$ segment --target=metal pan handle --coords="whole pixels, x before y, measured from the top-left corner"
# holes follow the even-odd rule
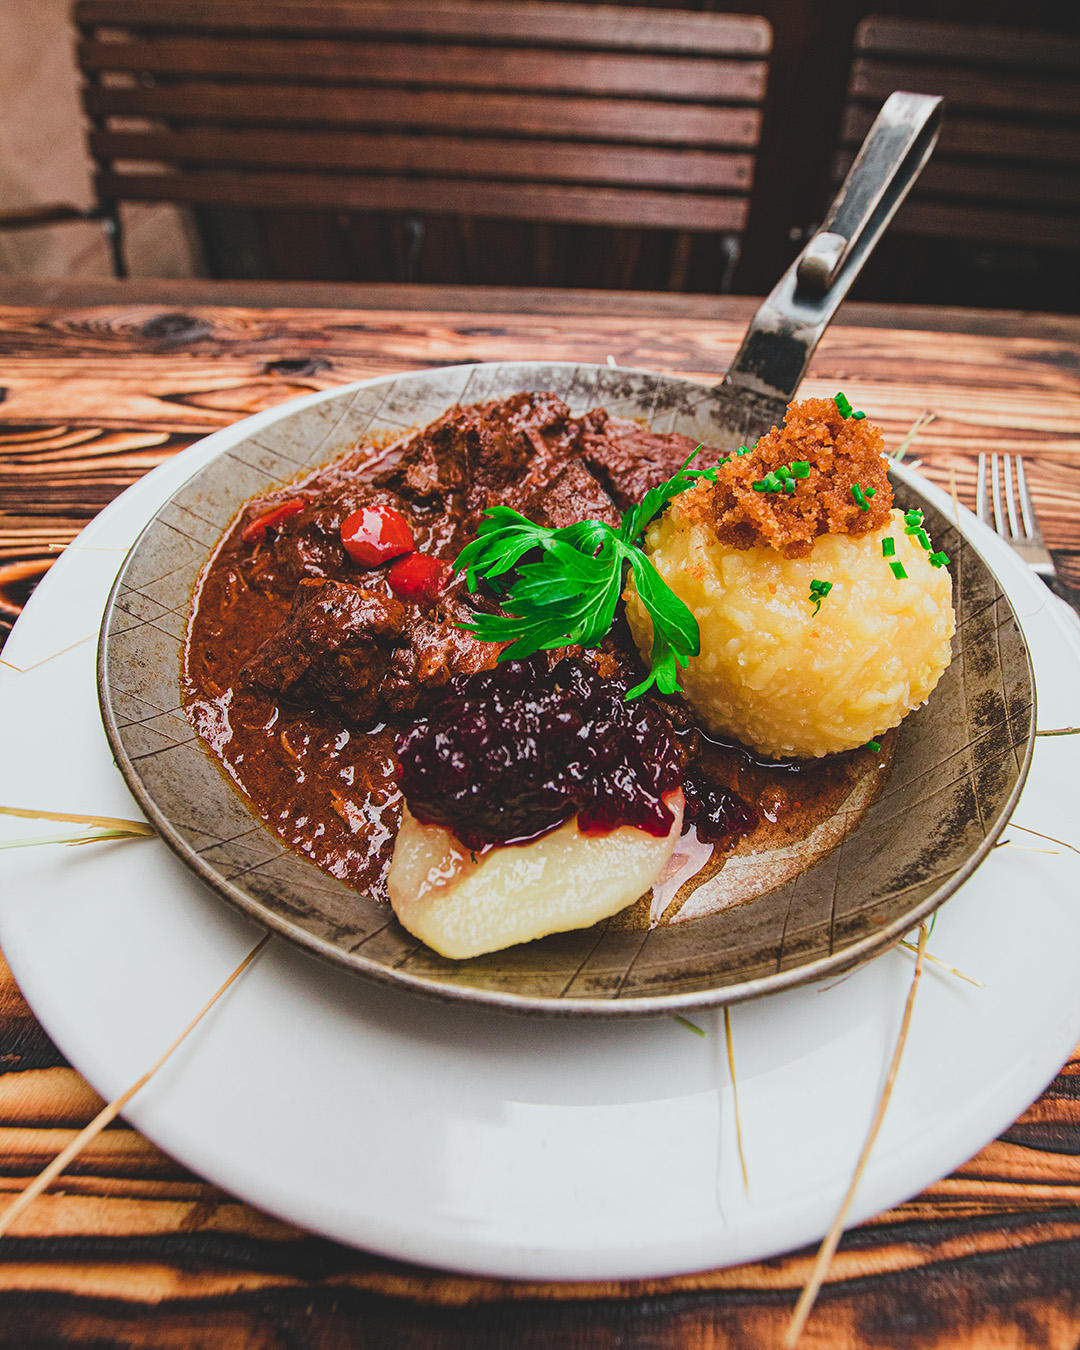
[[[759,309],[720,388],[726,396],[747,400],[764,410],[791,401],[820,338],[878,240],[919,175],[937,141],[942,114],[943,98],[898,91],[885,100],[822,224]]]

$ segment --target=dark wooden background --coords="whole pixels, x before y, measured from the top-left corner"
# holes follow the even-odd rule
[[[712,379],[725,370],[754,304],[748,301],[569,293],[194,284],[93,287],[0,284],[0,608],[9,624],[37,578],[87,519],[144,472],[208,432],[298,394],[363,377],[438,363],[491,359],[604,359]],[[554,1285],[465,1278],[377,1259],[299,1232],[202,1183],[120,1121],[102,1135],[0,1243],[0,1343],[11,1346],[466,1347],[654,1347],[757,1350],[777,1345],[814,1253],[666,1280]],[[1080,1340],[1080,1050],[1043,1094],[1002,1137],[926,1192],[846,1235],[801,1344],[843,1350],[1076,1346]],[[981,448],[1024,452],[1046,534],[1064,568],[1080,583],[1080,319],[847,305],[821,345],[805,388],[823,394],[842,388],[881,425],[892,448],[927,407],[938,415],[912,450],[933,480],[973,502],[974,457]],[[100,1101],[55,1049],[0,965],[0,1191],[17,1191],[92,1117]]]
[[[1052,47],[1054,35],[1080,34],[1080,6],[1049,0],[757,0],[728,4],[707,0],[585,0],[589,3],[761,15],[773,26],[773,42],[761,140],[748,221],[732,288],[736,294],[767,293],[822,215],[831,195],[856,27],[869,14],[1040,31]],[[417,279],[422,282],[651,289],[667,286],[675,232],[484,221],[473,223],[466,238],[458,218],[430,216]],[[1075,283],[1077,249],[1045,248],[1037,236],[998,246],[965,239],[906,239],[894,229],[856,286],[855,299],[1046,309],[1075,312],[1080,294]],[[203,209],[197,213],[209,276],[226,277],[367,281],[402,280],[406,248],[401,219],[354,216],[342,212]],[[692,292],[717,291],[724,268],[715,237],[697,234],[690,245],[682,289]],[[1061,126],[1076,129],[1074,109],[1061,109]],[[988,89],[1002,76],[991,65],[984,73]]]

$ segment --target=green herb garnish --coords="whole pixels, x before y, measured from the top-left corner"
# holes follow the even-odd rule
[[[865,419],[866,415],[864,411],[856,411],[846,396],[841,392],[836,395],[833,400],[838,410],[845,419],[849,418],[853,420],[860,420]]]
[[[866,743],[865,748],[875,753],[880,752],[881,746],[880,742],[875,740],[871,740]]]
[[[869,506],[868,495],[872,495],[875,490],[871,489],[869,494],[864,491],[859,483],[856,482],[851,485],[851,492],[860,510],[865,511],[869,510]]]
[[[809,462],[796,461],[789,466],[781,466],[765,475],[763,479],[751,482],[752,490],[759,492],[776,493],[783,492],[791,496],[795,490],[795,479],[808,477],[810,470]]]
[[[893,574],[896,579],[907,579],[908,575],[902,562],[896,561],[889,564]]]
[[[541,527],[507,506],[494,506],[483,513],[475,540],[462,550],[452,567],[465,573],[469,592],[475,592],[481,577],[499,594],[504,614],[476,613],[472,623],[458,625],[484,641],[511,644],[498,655],[498,661],[527,658],[540,650],[572,645],[596,647],[610,629],[628,569],[633,573],[637,594],[654,623],[650,676],[626,695],[627,700],[638,697],[654,685],[664,694],[680,693],[679,668],[700,650],[700,633],[694,615],[666,584],[637,542],[646,527],[672,499],[704,477],[713,482],[719,465],[698,471],[688,468],[700,446],[673,477],[647,492],[640,503],[627,509],[618,529],[591,519],[558,529]]]
[[[887,537],[882,540],[882,557],[887,558],[895,556],[895,540],[891,537]]]
[[[834,586],[832,582],[821,580],[811,580],[810,586],[809,602],[815,605],[813,613],[815,617],[820,608],[822,599],[826,597]]]
[[[934,552],[929,556],[928,560],[931,566],[937,568],[948,565],[950,561],[949,556],[943,552]]]

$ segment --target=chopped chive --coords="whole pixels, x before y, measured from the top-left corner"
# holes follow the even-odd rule
[[[793,461],[791,465],[791,472],[793,477],[798,478],[805,478],[809,477],[810,471],[810,465],[808,461]]]
[[[894,576],[898,579],[907,579],[908,575],[902,562],[896,561],[889,564]]]
[[[795,493],[795,480],[789,478],[784,481],[784,490],[789,496]]]
[[[949,556],[943,552],[936,552],[931,554],[928,560],[932,566],[937,567],[947,566],[950,561]]]
[[[925,528],[921,528],[915,533],[915,537],[923,548],[929,552],[932,547],[927,533]]]
[[[891,537],[887,537],[882,540],[882,556],[885,558],[891,557],[895,555],[895,540]]]
[[[854,420],[858,420],[865,419],[866,415],[864,411],[857,411],[852,414]]]
[[[851,416],[853,411],[853,406],[844,394],[841,392],[834,397],[834,402],[837,408],[843,417],[847,418]]]
[[[923,524],[923,513],[921,509],[916,508],[906,512],[904,517],[906,525],[917,528]]]
[[[791,476],[791,470],[786,466],[780,466],[776,471],[777,476],[782,480],[786,482]]]
[[[782,481],[774,472],[768,472],[763,480],[767,491],[772,492],[781,491]]]
[[[820,608],[822,599],[832,590],[833,582],[815,579],[810,582],[808,602],[814,604],[813,617],[817,614]]]
[[[875,740],[871,740],[866,743],[865,748],[875,753],[879,752],[881,749],[881,743]]]
[[[751,483],[752,490],[759,492],[763,492],[767,491],[767,486],[764,480],[759,480]]]
[[[851,492],[856,502],[861,510],[865,511],[869,509],[869,504],[865,494],[859,483],[852,483]]]
[[[876,493],[877,489],[872,487],[866,489],[864,494],[868,499],[873,497]]]
[[[743,445],[738,448],[736,452],[736,456],[743,456],[750,453],[748,447]]]

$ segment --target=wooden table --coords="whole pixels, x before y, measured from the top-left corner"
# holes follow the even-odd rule
[[[442,362],[536,358],[618,362],[714,380],[730,360],[754,302],[690,297],[228,283],[60,285],[0,283],[0,614],[10,624],[33,583],[86,520],[141,474],[211,430],[299,394],[372,375]],[[805,1251],[754,1265],[666,1280],[556,1286],[457,1277],[380,1260],[309,1236],[260,1214],[189,1174],[120,1123],[100,1137],[0,1246],[0,1343],[7,1345],[424,1346],[768,1347],[777,1344],[813,1254]],[[1080,1051],[1002,1138],[928,1191],[846,1235],[802,1344],[825,1347],[1074,1347],[1080,1337]],[[850,306],[825,336],[804,390],[825,395],[842,388],[882,426],[893,449],[921,411],[936,413],[911,450],[929,476],[971,504],[978,449],[1023,451],[1047,539],[1073,581],[1080,584],[1080,320],[1036,315]],[[51,1045],[4,968],[0,986],[0,1189],[14,1191],[47,1162],[100,1105],[94,1093]]]

